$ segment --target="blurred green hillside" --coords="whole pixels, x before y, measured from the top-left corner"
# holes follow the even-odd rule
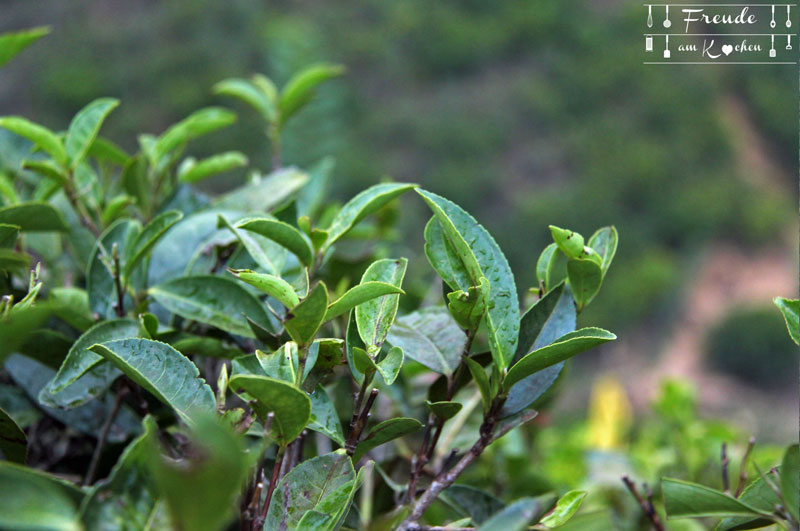
[[[22,114],[57,128],[88,101],[99,96],[118,96],[124,104],[108,123],[108,135],[133,149],[136,131],[158,132],[203,104],[233,105],[242,116],[236,127],[212,140],[215,152],[236,148],[247,152],[256,168],[268,169],[269,151],[259,120],[244,108],[210,94],[213,83],[262,71],[282,83],[297,68],[318,60],[341,62],[349,67],[347,76],[324,87],[316,101],[286,133],[285,162],[307,167],[327,155],[335,157],[340,199],[383,176],[420,183],[453,199],[484,222],[507,253],[521,284],[535,285],[535,260],[548,238],[548,222],[586,232],[599,225],[616,224],[622,239],[616,266],[589,319],[616,330],[669,316],[692,258],[712,242],[728,242],[754,250],[778,243],[796,218],[797,76],[793,67],[642,66],[642,10],[639,4],[545,0],[534,2],[316,1],[267,3],[251,0],[196,2],[5,0],[0,30],[48,24],[54,32],[0,73],[0,114]],[[402,214],[405,234],[424,220],[421,210]],[[210,183],[215,190],[233,186],[230,177]],[[210,144],[197,143],[197,153],[211,153]]]

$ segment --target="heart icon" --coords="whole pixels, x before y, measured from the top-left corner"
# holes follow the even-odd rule
[[[723,53],[727,56],[733,51],[733,46],[729,44],[725,44],[727,45],[723,45],[721,49]]]

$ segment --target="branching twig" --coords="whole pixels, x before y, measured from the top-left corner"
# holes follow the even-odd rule
[[[727,494],[730,494],[729,469],[729,459],[727,453],[727,444],[722,442],[721,449],[721,471],[723,491]]]
[[[652,492],[645,484],[646,498],[643,498],[636,487],[635,483],[626,475],[621,477],[624,484],[634,497],[641,508],[656,531],[664,531],[664,527],[652,503]]]
[[[369,378],[365,375],[363,383],[355,401],[354,410],[350,425],[350,433],[345,443],[345,449],[348,455],[352,457],[358,444],[361,435],[369,417],[369,412],[373,405],[378,393],[378,389],[373,389],[363,408],[361,407],[366,391],[369,387]]]
[[[117,298],[117,302],[115,306],[116,315],[121,318],[125,316],[124,303],[124,292],[121,280],[121,271],[118,246],[114,242],[112,249],[113,270],[112,272],[114,280]]]

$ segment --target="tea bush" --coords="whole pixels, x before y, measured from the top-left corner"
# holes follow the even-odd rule
[[[515,277],[494,238],[459,205],[411,183],[384,182],[367,188],[339,208],[327,201],[329,163],[307,171],[281,165],[282,128],[314,97],[316,86],[344,72],[338,65],[319,64],[297,73],[280,89],[266,76],[221,81],[214,92],[244,101],[262,117],[273,154],[271,172],[213,199],[196,191],[193,182],[249,165],[243,153],[228,150],[199,160],[184,155],[188,143],[231,126],[237,115],[222,107],[201,108],[159,135],[140,134],[138,151],[131,155],[100,134],[104,121],[121,102],[107,97],[92,101],[77,113],[63,133],[18,116],[0,117],[0,126],[18,138],[2,147],[4,173],[0,177],[0,264],[4,296],[0,308],[0,360],[3,364],[0,410],[0,527],[18,529],[144,528],[221,529],[237,521],[241,529],[426,529],[430,525],[491,529],[522,529],[534,523],[546,528],[562,525],[577,511],[585,492],[527,496],[505,504],[481,490],[455,482],[496,441],[536,416],[536,401],[551,387],[569,358],[616,338],[612,333],[593,327],[576,329],[576,317],[596,296],[617,250],[617,230],[605,226],[589,237],[551,225],[552,238],[536,265],[538,301],[521,313]],[[391,203],[404,194],[417,195],[432,213],[424,229],[424,253],[439,278],[421,306],[400,315],[408,259],[379,255],[392,231]],[[0,37],[0,59],[7,59],[46,32],[38,30]],[[446,504],[456,513],[442,521],[427,510],[435,503]],[[347,262],[368,263],[363,271],[347,268]]]

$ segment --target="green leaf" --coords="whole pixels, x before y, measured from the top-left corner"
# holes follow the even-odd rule
[[[249,80],[237,78],[232,78],[221,81],[215,85],[212,90],[215,94],[224,95],[239,99],[257,110],[264,120],[270,123],[275,121],[277,111],[276,102],[272,99],[258,86]]]
[[[125,194],[121,194],[114,197],[107,203],[102,212],[102,218],[103,224],[109,224],[118,218],[119,216],[127,206],[135,204],[135,199],[132,197]]]
[[[38,27],[34,28],[0,34],[0,68],[8,62],[19,53],[42,37],[50,33],[50,27]]]
[[[319,384],[315,391],[310,395],[311,405],[311,421],[307,428],[323,434],[331,439],[341,446],[345,446],[345,439],[340,419],[334,405],[325,389]]]
[[[384,206],[394,198],[414,188],[414,184],[394,183],[386,183],[373,186],[363,191],[348,201],[336,215],[328,229],[328,238],[323,246],[323,250],[329,247],[343,236],[359,222]]]
[[[160,498],[166,501],[174,528],[184,531],[224,530],[232,519],[237,505],[236,501],[240,494],[251,464],[240,437],[235,434],[232,429],[209,414],[199,418],[192,431],[187,457],[179,462],[161,456],[157,448],[155,433],[149,439],[149,471],[160,493]]]
[[[455,320],[463,329],[476,331],[483,317],[487,310],[490,288],[489,282],[485,277],[481,277],[479,286],[471,286],[467,291],[459,290],[447,293],[448,307]]]
[[[563,336],[575,330],[576,324],[576,311],[571,292],[563,282],[554,288],[529,309],[521,319],[519,341],[514,360],[518,361],[530,352],[551,344]],[[553,384],[563,368],[562,362],[528,376],[517,383],[512,388],[501,411],[501,417],[510,416],[530,406]]]
[[[399,303],[399,295],[393,294],[374,298],[355,307],[355,316],[360,336],[369,351],[378,349],[386,339],[388,332],[394,321]],[[373,262],[364,273],[361,280],[361,285],[370,282],[382,282],[390,284],[400,288],[407,268],[407,259],[401,259],[384,259]]]
[[[504,255],[490,234],[467,213],[455,204],[441,197],[426,191],[417,189],[440,223],[446,237],[461,259],[470,278],[472,286],[479,286],[481,277],[486,277],[490,284],[489,299],[495,304],[487,311],[486,322],[490,349],[495,363],[502,372],[508,366],[516,349],[519,326],[519,304],[513,274]],[[470,286],[456,286],[466,292]]]
[[[448,311],[442,305],[423,309],[398,318],[389,330],[387,341],[392,345],[401,347],[404,351],[405,355],[432,370],[441,374],[450,375],[458,367],[467,338]]]
[[[787,448],[780,468],[781,490],[782,495],[790,512],[796,521],[800,521],[800,515],[797,514],[800,509],[800,447],[796,443]]]
[[[29,269],[31,260],[30,256],[22,252],[17,252],[10,249],[0,248],[0,271],[15,271],[22,275]]]
[[[37,173],[62,185],[68,184],[69,180],[64,171],[60,168],[51,160],[43,160],[39,161],[33,160],[25,160],[22,164],[23,168]]]
[[[93,345],[90,349],[115,365],[132,380],[174,410],[185,422],[191,423],[194,414],[214,411],[215,407],[214,395],[211,389],[199,375],[199,370],[193,363],[169,345],[153,340],[130,338]]]
[[[113,364],[105,363],[103,358],[90,350],[91,346],[116,340],[136,337],[138,333],[138,323],[129,319],[118,319],[99,323],[90,328],[75,341],[53,379],[43,388],[39,395],[39,402],[52,407],[73,408],[83,404],[103,393],[120,374]],[[73,387],[72,392],[68,394],[60,394],[68,387]],[[69,402],[64,401],[68,398]]]
[[[371,428],[369,433],[358,445],[353,456],[353,461],[358,463],[370,450],[397,438],[413,433],[421,429],[423,425],[417,419],[400,417],[387,420],[380,423]]]
[[[500,511],[504,508],[503,502],[494,496],[482,490],[466,485],[454,484],[443,491],[440,495],[439,499],[449,505],[461,515],[470,518],[474,524],[479,525],[490,518],[490,516]]]
[[[171,346],[186,356],[197,356],[210,357],[224,359],[231,359],[239,356],[243,353],[237,348],[228,346],[218,338],[208,337],[186,336],[171,342]]]
[[[280,482],[276,488],[268,510],[264,529],[275,530],[333,530],[340,515],[349,508],[349,501],[356,484],[356,477],[350,457],[340,450],[304,461],[292,469]],[[320,519],[327,524],[320,527],[308,526],[300,523],[306,515],[317,513],[331,517]]]
[[[54,480],[47,477],[44,473],[36,472],[31,469],[0,461],[0,528],[7,529],[28,530],[41,529],[64,531],[78,531],[84,528],[79,521],[75,505],[66,489]]]
[[[170,210],[159,215],[150,221],[137,236],[132,245],[132,251],[129,257],[126,257],[126,262],[124,268],[124,278],[128,278],[137,265],[142,262],[163,235],[174,225],[184,217],[180,211]]]
[[[531,498],[521,498],[506,507],[483,523],[478,529],[478,531],[521,531],[525,530],[541,509],[541,504],[537,499]]]
[[[14,205],[7,206],[0,208],[0,223],[19,226],[21,231],[40,232],[54,231],[63,232],[68,232],[69,228],[59,211],[48,203],[31,201]]]
[[[588,260],[568,260],[567,265],[567,274],[572,291],[579,311],[586,307],[597,294],[602,284],[603,276],[601,267],[595,262]]]
[[[279,99],[279,105],[281,123],[285,123],[290,117],[313,98],[315,88],[325,81],[342,75],[345,70],[342,65],[325,63],[320,63],[309,66],[293,76],[284,86]]]
[[[103,122],[111,111],[119,105],[119,100],[111,98],[101,98],[93,101],[78,112],[70,123],[65,140],[65,150],[71,167],[75,168],[83,159],[95,140]]]
[[[598,253],[602,260],[601,268],[604,276],[606,274],[616,253],[618,242],[618,234],[615,226],[608,226],[597,230],[589,239],[588,246],[593,249]]]
[[[272,331],[272,326],[262,303],[239,284],[231,279],[214,276],[191,276],[174,279],[150,288],[149,293],[156,301],[170,311],[184,318],[207,324],[234,334],[252,338],[254,334],[247,323],[246,316],[263,328]]]
[[[469,357],[465,357],[464,360],[470,373],[475,381],[481,395],[484,411],[488,411],[490,405],[494,397],[493,396],[489,380],[485,370],[478,362]]]
[[[778,307],[782,314],[786,323],[787,329],[792,339],[795,343],[800,344],[800,301],[779,297],[775,297],[773,300],[774,304]]]
[[[352,351],[353,364],[356,370],[363,375],[370,375],[375,373],[378,369],[375,362],[364,349],[357,347],[353,347]]]
[[[131,158],[123,149],[111,141],[101,137],[96,137],[92,143],[88,151],[88,156],[98,160],[112,162],[122,166],[128,164]]]
[[[552,225],[549,226],[554,241],[561,251],[570,259],[579,259],[584,250],[584,239],[582,235],[567,229],[563,229]]]
[[[284,447],[294,440],[306,427],[310,421],[312,404],[305,392],[284,381],[264,376],[241,374],[235,374],[230,378],[229,387],[238,393],[245,392],[256,401],[254,407],[262,420],[270,412],[275,413],[271,429],[278,433],[276,437]]]
[[[309,344],[313,339],[315,335],[324,321],[328,305],[328,295],[326,285],[320,281],[304,300],[290,310],[284,323],[286,330],[292,338],[301,346]]]
[[[153,158],[155,162],[162,160],[167,154],[191,140],[229,126],[236,121],[236,115],[228,110],[216,107],[210,107],[196,111],[183,120],[172,126],[160,136],[153,147]]]
[[[27,437],[20,427],[6,411],[0,408],[0,456],[9,461],[16,462],[24,465],[27,457]]]
[[[89,309],[103,318],[112,318],[116,316],[115,307],[117,297],[114,279],[110,270],[111,264],[111,254],[115,243],[120,253],[124,254],[139,233],[141,227],[137,220],[120,219],[107,228],[94,245],[88,263],[86,278]]]
[[[0,127],[4,128],[14,133],[27,139],[50,155],[56,163],[62,166],[67,166],[68,158],[65,149],[61,141],[56,134],[44,127],[21,117],[16,117],[13,116],[0,118]]]
[[[781,500],[771,486],[765,481],[765,476],[761,476],[756,478],[746,487],[738,498],[739,501],[766,513],[770,513],[774,511],[775,506],[782,504]],[[773,520],[760,516],[728,517],[720,521],[715,531],[739,531],[747,529],[755,529],[768,526],[773,523]]]
[[[561,252],[555,243],[550,243],[542,252],[537,262],[537,279],[544,288],[545,292],[552,289],[566,278],[566,256]]]
[[[304,265],[309,266],[313,265],[314,257],[314,253],[310,243],[305,235],[294,227],[288,224],[274,219],[266,218],[255,218],[246,220],[237,224],[237,228],[245,229],[265,237],[283,246],[297,256]]]
[[[553,343],[529,353],[512,366],[509,370],[503,382],[503,387],[507,392],[516,383],[526,377],[548,367],[565,360],[603,343],[617,339],[615,335],[600,328],[588,327],[566,334]]]
[[[308,182],[308,175],[296,168],[290,167],[277,170],[265,177],[259,176],[251,183],[237,188],[219,198],[215,203],[216,207],[234,209],[247,212],[268,212],[284,204]]]
[[[230,171],[234,169],[246,166],[249,162],[247,157],[243,153],[236,151],[230,151],[209,157],[194,163],[184,171],[179,171],[178,179],[180,182],[193,183],[197,182],[212,176]]]
[[[286,249],[273,241],[249,232],[241,231],[228,221],[224,215],[219,214],[217,224],[218,228],[226,228],[232,232],[243,246],[256,264],[274,276],[279,276],[283,267],[281,267],[286,254]]]
[[[662,478],[662,490],[665,502],[665,508],[669,518],[700,517],[757,516],[768,516],[768,514],[757,509],[720,491],[698,484],[671,478]]]
[[[109,527],[117,529],[147,529],[154,512],[158,510],[158,501],[147,466],[148,462],[149,439],[157,436],[158,427],[154,417],[148,416],[143,420],[144,433],[131,442],[122,453],[107,478],[95,486],[82,504],[82,520],[87,529],[101,529]]]
[[[385,357],[376,364],[377,370],[381,375],[386,385],[390,385],[394,382],[398,375],[402,366],[404,358],[404,353],[402,348],[394,345],[388,352]]]
[[[586,495],[585,491],[573,490],[568,492],[558,500],[555,508],[545,517],[539,523],[549,527],[555,527],[560,526],[567,522],[577,511]]]
[[[442,420],[448,420],[457,414],[462,408],[462,403],[451,401],[444,401],[434,402],[426,401],[426,405],[432,413]]]
[[[237,270],[229,269],[229,271],[241,280],[255,287],[276,299],[288,308],[293,308],[298,305],[300,301],[291,284],[277,276],[267,274],[257,273],[250,270]]]
[[[473,285],[463,260],[459,257],[458,253],[445,235],[442,225],[434,215],[425,226],[425,253],[432,267],[447,285],[454,290],[467,290]],[[470,262],[475,262],[474,257],[469,258]]]
[[[406,294],[400,287],[384,282],[371,281],[359,284],[350,289],[341,297],[329,305],[324,321],[330,320],[349,311],[353,308],[365,302],[381,296],[393,294]]]
[[[21,227],[17,225],[2,223],[4,224],[0,224],[0,248],[12,248],[15,246]]]

